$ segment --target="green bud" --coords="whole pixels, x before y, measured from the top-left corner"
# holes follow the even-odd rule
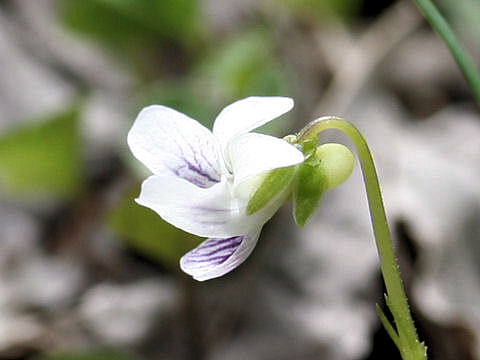
[[[324,192],[343,183],[350,175],[353,169],[354,163],[354,159],[352,154],[348,148],[343,145],[331,143],[319,146],[311,156],[303,163],[299,165],[295,176],[293,188],[293,210],[296,223],[302,228],[317,208]]]
[[[263,208],[291,182],[295,171],[295,165],[290,167],[281,168],[273,170],[268,173],[263,181],[251,198],[247,206],[247,215],[251,215]]]
[[[330,143],[328,144],[324,144],[318,147],[314,156],[320,161],[320,166],[322,169],[322,174],[324,178],[326,190],[336,187],[346,181],[353,171],[354,163],[354,157],[350,150],[342,144]]]

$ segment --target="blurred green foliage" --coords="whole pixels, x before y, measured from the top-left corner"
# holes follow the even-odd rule
[[[162,47],[167,44],[176,43],[186,47],[198,47],[202,36],[202,28],[199,23],[201,19],[198,13],[198,5],[196,0],[59,0],[58,5],[60,17],[68,28],[78,33],[83,34],[117,52],[121,60],[130,62],[140,74],[146,75],[162,71],[153,68],[160,65],[154,61],[162,52]]]
[[[289,80],[286,68],[279,62],[271,35],[265,28],[255,28],[246,30],[231,37],[224,39],[220,45],[214,48],[203,57],[197,63],[187,75],[178,79],[158,81],[144,87],[139,96],[139,108],[154,103],[158,103],[168,106],[185,113],[211,129],[215,118],[223,107],[238,99],[253,95],[282,95],[287,96],[291,93]],[[280,135],[284,133],[286,126],[285,118],[283,120],[271,122],[263,128],[263,132]]]
[[[182,39],[186,41],[197,36],[199,18],[196,0],[64,0],[58,0],[61,15],[64,21],[69,27],[114,45],[120,46],[131,41],[147,41],[151,40],[158,41],[170,39]]]
[[[288,95],[290,91],[284,66],[279,62],[275,47],[275,40],[266,28],[256,27],[237,34],[227,39],[208,56],[200,67],[200,75],[209,78],[215,91],[222,93],[227,101],[241,98],[252,95]]]
[[[150,259],[158,261],[162,264],[172,269],[178,269],[178,262],[180,257],[185,253],[198,245],[202,239],[179,229],[174,227],[161,219],[158,215],[148,208],[136,204],[134,200],[138,194],[140,186],[135,186],[133,190],[126,193],[124,198],[113,208],[107,218],[107,223],[116,235],[129,246]]]
[[[183,113],[200,122],[207,127],[211,129],[214,119],[218,112],[215,102],[211,97],[209,97],[207,91],[203,91],[195,82],[191,77],[187,77],[172,81],[155,82],[143,87],[139,93],[137,99],[137,106],[138,111],[145,106],[153,104],[161,104],[172,108]]]
[[[69,352],[56,353],[48,355],[44,355],[36,358],[36,360],[134,360],[138,358],[127,354],[121,353],[117,350],[102,350],[84,351],[74,352],[73,350]]]
[[[0,181],[2,188],[8,192],[21,197],[28,196],[38,198],[54,197],[59,198],[68,198],[77,194],[81,188],[82,182],[80,144],[78,125],[79,112],[77,107],[54,115],[10,132],[0,137]]]

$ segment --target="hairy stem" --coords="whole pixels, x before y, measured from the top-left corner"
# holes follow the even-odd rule
[[[337,129],[348,135],[356,149],[361,166],[369,205],[370,215],[380,261],[381,270],[387,291],[387,304],[395,321],[398,337],[393,339],[397,345],[404,360],[426,360],[426,347],[419,342],[417,332],[413,322],[394,252],[378,180],[373,160],[368,146],[360,132],[350,123],[340,118],[334,117],[323,117],[313,121],[304,128],[298,135],[297,142],[302,142],[308,139],[316,138],[319,133],[327,129]],[[388,329],[392,335],[392,329]]]

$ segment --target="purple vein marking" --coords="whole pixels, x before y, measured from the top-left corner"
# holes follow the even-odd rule
[[[204,245],[203,243],[202,245],[202,249],[214,247],[222,244],[227,242],[231,242],[232,240],[232,238],[226,238],[222,239],[209,239],[209,241],[205,241]],[[211,241],[211,240],[215,240],[216,241]],[[240,238],[242,237],[237,237]]]
[[[244,236],[238,236],[234,237],[221,239],[213,238],[207,240],[199,246],[185,255],[182,259],[183,265],[188,267],[195,268],[214,265],[219,265],[223,263],[232,256],[232,255],[238,248],[244,239]],[[203,252],[206,248],[208,252]]]
[[[227,213],[231,212],[231,209],[225,208],[210,208],[202,206],[193,206],[189,209],[195,210],[199,212],[208,212],[223,213]]]
[[[197,158],[198,152],[194,149],[192,145],[188,143],[186,144],[192,155],[194,163],[189,160],[182,147],[179,143],[174,140],[172,140],[178,150],[173,154],[184,163],[184,165],[172,170],[176,175],[185,179],[200,187],[205,188],[210,187],[211,185],[220,181],[220,176],[217,170],[200,150],[200,156],[206,161],[204,161],[209,169],[205,170],[202,166],[202,162]],[[189,174],[182,174],[181,171],[183,169],[189,170]]]
[[[210,264],[213,262],[218,263],[222,263],[228,258],[232,255],[230,254],[228,255],[222,255],[213,257],[206,259],[194,259],[190,258],[189,257],[188,262],[197,263],[202,264],[200,263]],[[221,261],[216,261],[219,260]]]
[[[196,258],[201,258],[210,257],[213,255],[217,254],[222,251],[225,250],[234,250],[227,253],[229,253],[233,252],[238,246],[240,244],[238,244],[232,243],[234,244],[229,244],[217,249],[214,249],[213,251],[206,253],[201,253],[200,251],[191,255],[192,256]]]

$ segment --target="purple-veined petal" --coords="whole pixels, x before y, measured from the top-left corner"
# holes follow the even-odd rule
[[[195,279],[199,281],[207,280],[221,276],[229,272],[237,267],[246,260],[256,245],[261,230],[259,230],[247,235],[236,236],[228,238],[210,238],[203,242],[197,247],[186,254],[180,259],[180,266],[183,271],[190,275]]]
[[[208,188],[200,188],[180,178],[172,176],[161,176],[153,175],[143,182],[141,192],[136,202],[153,210],[169,223],[187,232],[203,237],[230,237],[245,233],[251,233],[260,227],[272,217],[285,200],[288,194],[280,194],[261,210],[252,215],[246,215],[247,201],[237,199],[232,196],[230,186],[225,180]]]
[[[274,169],[296,165],[304,161],[304,156],[302,152],[292,145],[281,139],[266,135],[255,133],[250,133],[239,136],[229,143],[227,149],[227,156],[234,175],[234,193],[238,196],[250,195],[248,189],[243,189],[250,183],[246,180],[251,180],[258,175],[262,174]]]
[[[221,177],[219,144],[210,131],[199,123],[185,115],[170,108],[159,105],[153,105],[143,109],[139,114],[128,135],[128,143],[132,152],[138,160],[142,162],[155,174],[159,175],[169,173],[184,179],[199,187],[206,188],[220,181]]]
[[[213,133],[220,142],[223,150],[231,139],[237,136],[248,132],[272,120],[289,111],[293,108],[294,103],[291,98],[283,97],[249,97],[235,102],[224,108],[216,118],[213,128]]]
[[[232,197],[227,183],[223,181],[208,188],[200,188],[180,178],[172,176],[159,176],[153,175],[143,182],[141,192],[136,202],[157,212],[164,220],[185,231],[203,237],[226,237],[236,235],[258,227],[259,218],[249,217],[245,214],[245,210],[240,208],[237,200]]]

